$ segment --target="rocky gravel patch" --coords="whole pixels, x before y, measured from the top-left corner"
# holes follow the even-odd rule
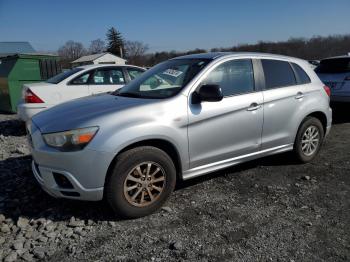
[[[178,183],[177,189],[163,208],[158,212],[147,217],[133,220],[118,220],[104,202],[91,203],[52,198],[40,189],[30,170],[31,157],[26,142],[24,125],[12,115],[0,114],[0,261],[76,261],[240,261],[350,261],[350,117],[335,115],[335,124],[318,158],[312,163],[304,165],[296,164],[290,154],[274,156],[254,161],[189,181]]]

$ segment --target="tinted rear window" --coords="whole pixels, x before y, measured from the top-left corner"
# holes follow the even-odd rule
[[[297,75],[298,84],[306,84],[311,82],[310,78],[309,77],[305,71],[298,65],[294,63],[292,63],[293,69],[294,67],[295,72]]]
[[[314,70],[318,73],[346,73],[350,72],[350,58],[339,58],[335,59],[329,59],[323,60],[319,63],[321,64]]]
[[[266,89],[271,89],[275,88],[288,86],[295,85],[296,81],[294,73],[289,63],[284,61],[262,59],[264,60],[261,60],[264,72],[265,78],[265,85]]]

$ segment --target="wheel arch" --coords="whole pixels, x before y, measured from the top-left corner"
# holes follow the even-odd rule
[[[313,112],[306,116],[301,123],[303,122],[305,118],[310,117],[314,117],[318,119],[321,123],[323,128],[324,134],[326,133],[327,125],[327,118],[326,114],[321,111],[316,111],[314,112]]]
[[[112,173],[114,168],[117,161],[118,156],[122,153],[131,149],[143,146],[152,146],[158,148],[162,150],[168,154],[172,160],[174,164],[176,169],[177,179],[181,179],[182,169],[182,165],[181,158],[179,152],[174,144],[167,140],[163,139],[145,139],[147,140],[143,140],[135,142],[134,142],[126,146],[117,153],[114,157],[109,166],[107,170],[107,173],[105,179],[105,184],[108,179]]]
[[[326,134],[327,126],[327,117],[325,113],[321,111],[315,111],[313,112],[312,112],[307,115],[300,121],[295,133],[293,142],[294,140],[294,143],[297,136],[299,130],[301,126],[305,120],[305,119],[309,117],[313,117],[319,120],[320,120],[321,123],[323,128],[324,134]]]

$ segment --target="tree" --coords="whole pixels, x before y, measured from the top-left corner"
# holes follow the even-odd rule
[[[125,52],[124,45],[124,41],[122,36],[120,32],[118,31],[113,27],[112,27],[107,31],[107,35],[106,33],[108,43],[107,46],[107,51],[120,57],[124,57],[123,56]]]
[[[92,40],[91,42],[88,50],[89,54],[96,54],[104,52],[106,50],[105,43],[105,42],[100,39],[95,39],[97,40]]]
[[[125,44],[125,56],[128,60],[128,63],[142,66],[143,64],[144,66],[144,56],[147,50],[149,49],[148,45],[143,43],[139,41],[126,41]]]
[[[62,46],[58,49],[58,55],[64,60],[66,60],[70,62],[77,59],[85,54],[86,54],[86,50],[83,45],[83,44],[79,42],[75,42],[71,40],[69,41],[68,41]]]

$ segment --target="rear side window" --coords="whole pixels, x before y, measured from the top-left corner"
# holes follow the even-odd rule
[[[266,89],[270,89],[289,86],[296,85],[296,79],[293,70],[288,62],[276,60],[270,60],[264,59],[262,60],[261,60],[265,77],[265,87]]]
[[[61,73],[53,77],[48,79],[46,82],[48,83],[57,84],[64,80],[65,79],[82,70],[84,70],[81,68],[75,68]]]
[[[306,84],[311,82],[310,78],[309,77],[305,71],[298,65],[294,63],[292,63],[292,65],[295,71],[297,78],[298,85],[299,84]]]

